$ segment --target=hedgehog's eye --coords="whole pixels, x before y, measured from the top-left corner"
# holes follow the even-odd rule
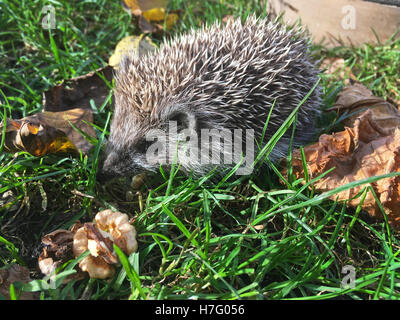
[[[137,152],[142,153],[146,153],[148,148],[155,142],[151,141],[147,141],[146,139],[142,139],[136,144],[136,148]]]
[[[182,112],[177,112],[169,116],[169,121],[172,121],[176,123],[177,128],[178,132],[188,128],[189,123],[188,122],[188,118],[186,114]]]
[[[187,112],[176,112],[169,116],[169,121],[175,121],[176,123],[178,132],[179,132],[185,129],[194,130],[198,129],[196,128],[197,124],[195,116],[191,113]]]

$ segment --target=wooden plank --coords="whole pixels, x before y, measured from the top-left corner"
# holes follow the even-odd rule
[[[283,20],[288,24],[292,24],[300,19],[304,25],[306,25],[313,36],[315,42],[324,44],[329,47],[340,45],[340,39],[347,45],[361,46],[364,43],[376,43],[377,41],[374,30],[382,44],[388,39],[398,30],[397,38],[400,36],[400,7],[392,6],[358,0],[269,0],[269,10],[277,14],[284,12]]]

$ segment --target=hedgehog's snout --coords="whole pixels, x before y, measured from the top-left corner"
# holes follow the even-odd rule
[[[102,156],[104,157],[100,161],[99,169],[97,175],[97,180],[101,182],[104,182],[112,179],[122,174],[118,174],[117,166],[118,162],[118,156],[116,152],[112,151]]]
[[[113,151],[109,153],[108,153],[105,159],[104,160],[102,170],[107,172],[108,171],[112,171],[112,168],[117,164],[118,160],[118,156],[117,152]]]
[[[104,182],[115,178],[133,176],[144,171],[149,170],[153,170],[154,168],[148,165],[145,158],[144,154],[136,150],[132,152],[132,148],[120,149],[115,149],[111,147],[107,147],[107,150],[100,161],[99,168],[97,176],[97,181]]]
[[[99,182],[103,183],[107,181],[111,180],[116,177],[115,176],[112,172],[106,171],[105,171],[102,169],[98,171],[96,178]]]

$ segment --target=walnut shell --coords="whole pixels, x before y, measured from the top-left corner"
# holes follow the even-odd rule
[[[73,244],[73,253],[76,258],[87,250],[89,250],[91,254],[80,261],[79,266],[83,271],[88,272],[90,277],[103,279],[112,277],[115,272],[115,267],[119,262],[113,248],[113,242],[125,253],[129,255],[137,250],[136,231],[134,227],[128,222],[128,215],[110,210],[105,210],[98,213],[95,218],[95,223],[85,223],[83,227],[79,228],[74,235]]]

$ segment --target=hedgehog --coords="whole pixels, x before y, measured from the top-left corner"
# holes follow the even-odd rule
[[[115,79],[115,106],[101,174],[102,179],[137,174],[144,171],[157,172],[161,166],[168,171],[175,163],[184,173],[202,176],[215,169],[219,172],[233,168],[243,169],[242,174],[250,174],[253,168],[250,164],[258,152],[308,94],[308,99],[299,108],[292,146],[296,147],[309,143],[315,134],[315,122],[321,102],[320,89],[317,84],[319,75],[315,62],[310,57],[310,37],[300,28],[288,28],[267,18],[258,18],[252,15],[243,22],[239,19],[233,19],[224,24],[219,22],[181,35],[161,45],[157,51],[139,57],[129,53],[121,60]],[[274,162],[287,155],[292,133],[289,128],[267,156]]]

